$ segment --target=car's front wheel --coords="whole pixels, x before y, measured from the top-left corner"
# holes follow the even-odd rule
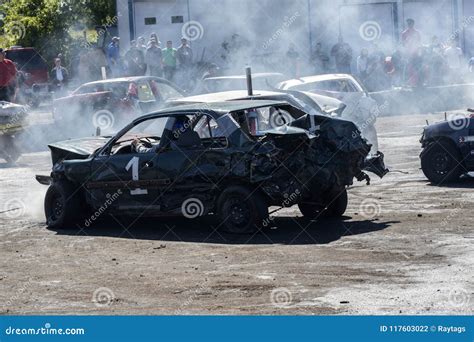
[[[345,212],[347,208],[348,202],[348,198],[347,191],[345,188],[341,190],[333,190],[329,192],[329,195],[326,195],[323,201],[324,205],[320,203],[306,202],[299,203],[298,206],[300,210],[304,217],[308,219],[313,220],[319,217],[341,217]]]
[[[424,148],[421,154],[421,164],[422,170],[425,175],[432,183],[440,185],[456,181],[464,173],[463,169],[464,169],[460,162],[461,158],[460,154],[457,148],[451,143],[443,141],[433,142]]]
[[[73,185],[66,181],[58,181],[60,182],[55,182],[50,185],[46,193],[44,205],[47,227],[54,229],[59,229],[70,223],[74,222],[80,215],[81,211],[81,204],[78,192]]]
[[[220,223],[225,231],[233,233],[252,233],[256,231],[261,227],[265,225],[265,221],[269,219],[268,210],[268,205],[264,197],[254,190],[253,191],[243,186],[230,186],[222,192],[217,201],[217,210]]]

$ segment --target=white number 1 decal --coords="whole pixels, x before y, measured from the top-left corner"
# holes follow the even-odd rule
[[[125,168],[128,172],[132,167],[132,180],[134,181],[138,181],[139,179],[139,158],[137,157],[133,157],[128,163]],[[136,189],[130,190],[130,194],[133,195],[143,195],[148,194],[148,193],[147,189],[143,189],[137,188]]]

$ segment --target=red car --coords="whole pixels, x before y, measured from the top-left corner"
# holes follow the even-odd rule
[[[89,135],[94,133],[99,126],[102,131],[114,131],[122,125],[143,114],[161,107],[166,101],[183,97],[183,91],[165,79],[151,76],[137,76],[104,80],[87,83],[82,85],[66,97],[58,98],[53,101],[53,116],[55,121],[63,130],[74,135]]]
[[[44,98],[49,98],[48,89],[48,80],[49,68],[45,59],[39,54],[37,50],[31,47],[20,47],[16,46],[5,51],[6,55],[6,58],[11,60],[17,65],[17,69],[24,75],[23,81],[20,85],[20,91],[17,100],[30,106],[37,107]]]
[[[48,84],[48,76],[49,70],[47,62],[44,59],[34,48],[28,47],[25,48],[21,47],[12,47],[6,51],[6,58],[11,60],[17,64],[17,68],[23,72],[27,73],[29,76],[25,82],[26,85],[31,86],[35,84]]]

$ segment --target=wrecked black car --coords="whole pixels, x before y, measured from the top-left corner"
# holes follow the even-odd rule
[[[440,185],[456,181],[462,175],[474,170],[474,118],[472,116],[456,115],[444,121],[432,124],[425,127],[420,141],[423,149],[420,155],[422,170],[424,174],[432,183]]]
[[[366,161],[370,147],[352,122],[325,116],[310,115],[286,102],[254,101],[235,101],[174,107],[143,116],[135,120],[112,138],[100,137],[68,141],[50,145],[54,167],[50,177],[36,177],[40,182],[49,186],[45,199],[45,211],[48,227],[57,228],[105,212],[123,215],[171,216],[176,215],[192,218],[214,213],[220,218],[219,227],[227,231],[238,233],[252,232],[262,226],[268,218],[270,206],[288,207],[297,204],[305,218],[314,219],[322,215],[335,217],[344,215],[347,205],[347,186],[353,184],[353,179],[369,181],[369,177],[363,171],[364,167],[383,175],[385,171],[384,165]]]

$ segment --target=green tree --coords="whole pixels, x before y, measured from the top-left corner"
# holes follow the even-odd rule
[[[93,29],[97,26],[110,23],[116,15],[115,0],[5,0],[0,2],[0,12],[4,13],[3,26],[3,32],[0,38],[0,44],[5,47],[13,45],[33,46],[45,57],[49,59],[55,56],[60,52],[67,58],[72,50],[80,44],[79,38],[72,33],[79,30]]]

